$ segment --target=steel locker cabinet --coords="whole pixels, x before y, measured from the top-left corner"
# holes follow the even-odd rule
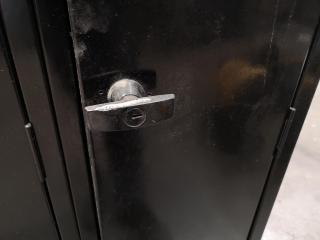
[[[319,72],[316,63],[319,59],[319,38],[315,35],[320,13],[318,1],[178,1],[111,1],[100,1],[70,0],[67,7],[64,1],[35,1],[34,5],[46,67],[64,150],[71,153],[65,158],[78,223],[81,235],[95,237],[94,217],[96,213],[98,228],[97,238],[106,239],[255,239],[260,238],[318,80]],[[80,150],[85,155],[87,145],[90,157],[90,167],[79,154],[76,163],[71,154]],[[67,141],[69,135],[79,137],[72,140],[79,144],[76,150]],[[90,221],[86,221],[85,213],[89,213]],[[87,139],[81,139],[85,131]],[[83,103],[79,112],[80,98]],[[91,167],[91,176],[86,172]],[[93,184],[95,193],[90,192]]]

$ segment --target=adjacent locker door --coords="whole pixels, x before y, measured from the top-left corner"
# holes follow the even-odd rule
[[[14,87],[14,81],[10,76],[8,65],[5,59],[3,45],[3,36],[1,36],[0,59],[0,106],[1,110],[0,125],[0,161],[1,165],[0,170],[0,239],[21,240],[59,240],[58,234],[50,208],[44,186],[39,178],[38,171],[30,143],[27,136],[27,128],[31,127],[27,123],[27,119],[24,115],[18,100],[17,93]]]
[[[298,84],[300,74],[319,17],[319,0],[264,0],[260,1],[252,0],[196,0],[73,0],[68,2],[81,95],[84,106],[95,189],[95,195],[102,239],[130,240],[245,240],[248,236],[283,125],[289,112],[291,99]],[[167,105],[151,107],[159,98],[150,97],[163,94],[175,94],[173,117]],[[110,86],[121,80],[127,92],[120,96],[111,96]],[[119,82],[117,90],[122,91]]]

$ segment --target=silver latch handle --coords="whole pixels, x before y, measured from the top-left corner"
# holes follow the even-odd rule
[[[117,131],[133,129],[155,125],[159,122],[170,118],[173,116],[175,94],[168,94],[152,96],[147,96],[141,84],[134,80],[128,79],[122,79],[113,84],[108,91],[108,103],[93,105],[85,107],[88,120],[89,128],[93,130],[104,131]]]

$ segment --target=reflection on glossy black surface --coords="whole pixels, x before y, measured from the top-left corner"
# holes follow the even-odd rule
[[[275,145],[293,93],[298,81],[300,71],[317,21],[319,5],[317,1],[263,1],[180,1],[139,0],[131,1],[91,1],[77,0],[69,3],[75,44],[75,51],[81,80],[87,87],[93,79],[113,71],[138,71],[145,68],[155,71],[157,76],[156,87],[151,94],[171,92],[176,94],[176,106],[174,118],[155,127],[140,130],[116,133],[91,132],[94,159],[101,230],[104,239],[167,239],[171,240],[246,239],[249,231],[272,158]],[[90,93],[83,89],[83,102],[88,103]]]
[[[102,199],[101,209],[107,211],[110,224],[107,228],[115,239],[125,239],[129,237],[131,239],[170,239],[170,235],[168,234],[166,229],[157,218],[152,210],[145,203],[143,197],[147,194],[145,189],[140,186],[145,185],[144,161],[142,161],[143,147],[143,137],[138,133],[134,131],[126,132],[110,133],[106,140],[105,144],[108,148],[106,149],[108,153],[105,157],[111,160],[106,165],[104,169],[107,170],[107,175],[104,171],[103,176],[99,175],[102,181],[108,182],[108,186],[106,190],[108,194],[108,199]]]

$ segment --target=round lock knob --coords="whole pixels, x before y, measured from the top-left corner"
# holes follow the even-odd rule
[[[134,80],[128,79],[123,79],[116,82],[112,85],[108,91],[107,95],[108,101],[112,102],[124,100],[126,101],[146,96],[143,86],[138,82]]]

